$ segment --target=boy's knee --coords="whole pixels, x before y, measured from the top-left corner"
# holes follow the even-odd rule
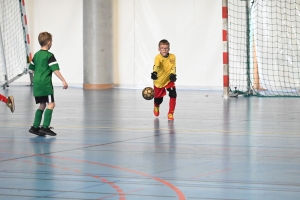
[[[53,110],[55,106],[55,104],[56,103],[53,102],[49,103],[47,108],[52,109]]]
[[[46,103],[40,103],[39,109],[41,110],[45,110],[46,106]]]
[[[162,96],[161,98],[154,98],[154,102],[156,105],[160,105],[163,101],[163,100]]]
[[[169,97],[172,98],[176,98],[177,96],[176,88],[174,87],[170,88],[167,89],[169,93]]]

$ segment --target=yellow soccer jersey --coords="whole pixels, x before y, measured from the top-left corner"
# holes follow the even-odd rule
[[[158,88],[162,88],[166,86],[170,81],[170,77],[169,79],[170,74],[176,74],[176,59],[174,54],[169,54],[168,57],[164,57],[160,54],[158,54],[155,58],[153,69],[153,71],[157,72],[158,79],[156,80],[154,80],[154,85]]]

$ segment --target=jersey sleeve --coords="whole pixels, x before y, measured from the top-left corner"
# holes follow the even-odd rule
[[[34,58],[31,60],[29,67],[29,70],[35,71]]]
[[[153,71],[158,72],[160,64],[160,61],[158,56],[157,56],[154,61]]]
[[[56,59],[54,55],[52,54],[50,58],[48,60],[48,64],[52,71],[60,70],[59,66]]]
[[[170,71],[171,74],[176,74],[176,58],[174,54],[174,63],[171,69],[171,73]]]

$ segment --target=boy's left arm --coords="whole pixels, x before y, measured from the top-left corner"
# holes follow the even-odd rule
[[[59,70],[55,70],[54,73],[62,82],[63,84],[63,89],[67,89],[68,88],[68,84],[67,83],[62,75]]]
[[[173,65],[171,69],[170,76],[170,80],[171,82],[175,82],[177,79],[176,75],[177,77],[176,72],[176,58],[174,54],[174,56]]]

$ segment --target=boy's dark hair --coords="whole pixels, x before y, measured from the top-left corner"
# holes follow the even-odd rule
[[[169,40],[163,39],[159,42],[158,47],[160,47],[160,45],[166,45],[170,46],[170,43],[167,41]]]
[[[39,44],[43,47],[43,46],[47,45],[49,41],[52,41],[52,35],[50,33],[46,32],[41,32],[38,37]]]

